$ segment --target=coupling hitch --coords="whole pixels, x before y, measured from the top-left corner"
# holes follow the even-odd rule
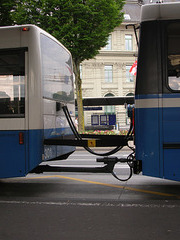
[[[117,179],[121,181],[125,181],[129,180],[132,176],[133,169],[134,165],[134,156],[135,155],[131,154],[126,158],[111,157],[97,158],[96,161],[99,162],[103,162],[110,170],[111,168],[111,174]],[[123,179],[118,177],[116,171],[115,172],[114,168],[117,163],[127,163],[129,167],[129,176],[127,178]]]
[[[126,158],[111,157],[97,158],[96,161],[98,162],[102,162],[107,165],[106,166],[109,171],[115,178],[121,181],[126,181],[130,179],[132,176],[133,171],[135,175],[136,174],[139,174],[142,170],[142,161],[138,160],[135,159],[135,153],[133,152]],[[116,170],[114,170],[115,166],[118,163],[127,163],[127,164],[129,167],[129,174],[128,178],[124,179],[119,178],[117,175]]]
[[[97,158],[96,161],[100,163],[100,162],[104,163],[104,166],[98,167],[74,167],[66,166],[68,167],[63,166],[59,166],[41,165],[37,166],[36,168],[31,171],[31,173],[35,173],[52,172],[75,172],[94,173],[110,173],[117,179],[121,181],[126,181],[130,179],[131,178],[133,169],[135,168],[137,172],[141,162],[134,160],[134,155],[132,152],[127,158],[109,157]],[[128,178],[122,179],[117,176],[116,169],[120,170],[121,172],[122,168],[116,168],[116,164],[118,164],[119,163],[127,163],[127,164],[129,167],[129,176],[127,177]]]

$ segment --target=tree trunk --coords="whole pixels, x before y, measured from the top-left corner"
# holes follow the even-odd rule
[[[80,132],[84,131],[84,114],[83,110],[82,93],[82,82],[80,76],[80,63],[75,63],[74,61],[74,70],[75,78],[76,94],[77,101],[78,113],[78,131]]]

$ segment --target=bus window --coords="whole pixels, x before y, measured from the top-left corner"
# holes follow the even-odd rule
[[[171,23],[173,24],[169,24],[167,32],[168,34],[168,84],[171,89],[175,91],[180,91],[180,23]]]
[[[21,49],[9,49],[7,50],[0,50],[0,118],[24,117],[25,115],[25,51]]]
[[[42,64],[42,76],[44,84],[44,97],[50,99],[51,99],[68,102],[66,101],[71,101],[74,99],[73,80],[73,75],[71,70],[72,68],[71,55],[59,44],[43,34],[41,34],[41,42]]]

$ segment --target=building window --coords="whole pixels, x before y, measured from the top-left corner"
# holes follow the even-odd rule
[[[125,50],[130,51],[132,51],[132,35],[125,35]]]
[[[131,20],[131,18],[129,14],[124,14],[124,20]]]
[[[104,111],[106,115],[115,114],[115,106],[110,106],[108,105],[104,107]],[[104,96],[106,97],[113,97],[115,96],[111,93],[109,93]]]
[[[105,82],[108,83],[112,83],[113,79],[113,66],[111,65],[107,65],[104,67],[105,75]]]
[[[130,65],[126,65],[126,82],[134,82],[134,77],[130,72],[130,70],[132,66]]]
[[[107,40],[107,45],[102,49],[104,50],[112,50],[112,35],[109,35],[108,42]]]

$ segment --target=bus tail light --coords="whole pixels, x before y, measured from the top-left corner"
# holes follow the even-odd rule
[[[23,132],[19,132],[19,143],[20,145],[24,144],[24,133]]]
[[[23,26],[22,31],[29,31],[30,30],[29,27],[24,27]]]

